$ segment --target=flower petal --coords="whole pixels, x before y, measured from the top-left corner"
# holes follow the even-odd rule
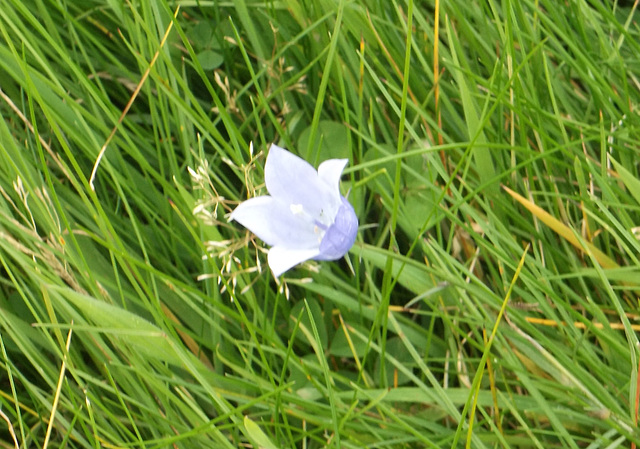
[[[348,159],[330,159],[321,163],[318,169],[318,177],[323,182],[332,190],[336,197],[336,201],[339,202],[339,198],[340,194],[339,189],[339,183],[344,169],[348,162]]]
[[[320,244],[320,251],[314,260],[336,260],[344,256],[354,244],[357,235],[358,225],[358,221],[353,208],[346,198],[341,197],[342,204],[338,211],[333,225],[329,227]]]
[[[303,249],[318,248],[319,243],[317,230],[311,218],[302,214],[298,214],[288,205],[270,196],[263,196],[252,198],[243,202],[231,213],[229,220],[236,220],[251,231],[267,244],[274,246],[278,245]]]
[[[265,182],[269,194],[289,205],[300,205],[305,212],[314,217],[320,216],[325,206],[331,203],[333,190],[319,179],[317,172],[309,163],[284,149],[272,143],[265,166]]]
[[[268,263],[275,277],[278,277],[286,271],[298,264],[307,260],[315,258],[318,254],[318,249],[308,249],[304,250],[300,249],[294,249],[278,246],[274,246],[269,250],[268,257]]]
[[[318,179],[329,188],[330,196],[324,204],[323,213],[330,217],[331,223],[342,204],[340,190],[340,180],[343,171],[349,159],[331,159],[323,162],[318,168]]]

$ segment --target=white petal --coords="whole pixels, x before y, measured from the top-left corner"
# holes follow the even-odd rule
[[[323,212],[329,217],[330,222],[332,222],[342,204],[340,190],[340,180],[343,171],[349,159],[329,159],[320,164],[318,171],[318,176],[321,182],[326,185],[330,192],[330,196],[326,201]]]
[[[270,196],[262,196],[243,201],[231,214],[229,219],[237,221],[251,231],[266,243],[273,246],[278,245],[303,249],[318,248],[319,243],[315,225],[308,215],[295,213],[295,209]]]
[[[269,250],[268,257],[268,263],[275,277],[278,277],[286,271],[298,264],[305,261],[316,257],[319,253],[318,249],[309,249],[305,250],[301,249],[294,249],[278,246],[274,246]]]
[[[344,169],[348,162],[348,159],[330,159],[321,163],[318,169],[318,175],[321,181],[325,183],[329,187],[336,190],[334,193],[339,197],[340,196],[339,189],[339,183]]]
[[[319,179],[317,172],[309,163],[288,151],[273,144],[270,149],[265,166],[265,183],[270,195],[288,204],[302,205],[304,210],[312,216],[319,217],[325,205],[330,203],[334,194],[333,189]]]

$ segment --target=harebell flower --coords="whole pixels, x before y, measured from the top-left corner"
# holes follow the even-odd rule
[[[317,171],[309,163],[279,146],[272,144],[265,165],[265,183],[269,195],[255,197],[242,202],[230,215],[229,220],[235,220],[247,228],[271,247],[268,253],[268,263],[273,273],[277,277],[297,264],[310,259],[321,261],[337,260],[344,256],[353,245],[357,234],[358,220],[350,203],[340,194],[339,185],[341,175],[349,159],[330,159],[321,163]]]

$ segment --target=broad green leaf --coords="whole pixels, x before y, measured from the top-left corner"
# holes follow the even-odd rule
[[[301,157],[302,157],[314,166],[325,160],[335,158],[351,158],[348,136],[348,130],[343,124],[336,122],[323,120],[318,123],[318,129],[316,135],[316,141],[311,149],[311,154],[304,153],[309,146],[309,138],[311,134],[311,126],[303,131],[298,140],[298,146],[297,150]]]
[[[417,295],[419,295],[434,287],[435,284],[427,270],[421,268],[419,262],[399,255],[393,254],[392,269],[393,276],[398,278],[398,283]],[[386,262],[389,251],[367,245],[363,245],[351,250],[356,252],[359,256],[371,263],[379,269],[384,270],[386,266]]]
[[[362,335],[366,335],[369,330],[358,324],[354,324],[344,329],[340,327],[337,329],[331,344],[329,351],[330,354],[339,357],[355,358],[353,356],[361,357],[365,355],[367,347],[366,342],[359,338],[351,337],[348,339],[344,332],[351,332],[350,328],[353,328]]]
[[[254,444],[254,448],[259,449],[279,449],[254,421],[249,418],[249,416],[244,416],[244,424],[248,437],[252,440]]]
[[[611,162],[612,162],[622,181],[625,185],[630,194],[632,195],[638,204],[640,204],[640,180],[637,178],[621,164],[615,160],[616,159],[611,158]]]
[[[386,378],[383,383],[380,377],[381,371],[381,366],[382,361],[379,353],[375,365],[374,378],[377,385],[398,386],[403,386],[410,382],[409,377],[401,371],[397,370],[395,363],[386,358],[384,361],[385,367],[384,371]],[[386,351],[387,353],[391,354],[396,361],[406,366],[411,364],[412,360],[411,354],[409,352],[406,348],[401,339],[397,337],[394,337],[387,340]]]
[[[474,141],[474,146],[472,152],[474,159],[481,181],[487,182],[495,176],[495,168],[491,152],[487,146],[487,138],[484,131],[481,127],[482,123],[476,103],[476,93],[473,88],[467,75],[469,68],[461,49],[462,48],[457,36],[456,31],[450,24],[448,19],[446,23],[450,49],[453,62],[456,67],[453,73],[458,89],[464,112],[467,128],[467,134],[470,140]],[[493,192],[497,192],[497,186],[492,186],[488,189]]]
[[[176,356],[173,346],[169,343],[167,334],[157,327],[141,317],[124,309],[70,289],[50,286],[52,300],[57,300],[59,306],[68,306],[72,304],[88,322],[96,326],[96,332],[108,335],[116,343],[121,342],[154,359],[182,366],[180,358]]]
[[[197,54],[198,61],[204,70],[207,71],[213,70],[219,67],[223,63],[224,59],[222,55],[212,50],[205,50]]]

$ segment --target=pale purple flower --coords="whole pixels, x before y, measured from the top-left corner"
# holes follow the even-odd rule
[[[340,177],[349,159],[332,159],[322,162],[317,171],[309,163],[286,150],[273,144],[270,149],[265,166],[265,182],[269,195],[252,198],[241,203],[230,215],[229,219],[238,221],[271,247],[268,253],[268,263],[276,278],[297,264],[310,259],[322,261],[337,260],[344,256],[355,242],[358,225],[358,220],[352,206],[340,193],[339,187]]]

